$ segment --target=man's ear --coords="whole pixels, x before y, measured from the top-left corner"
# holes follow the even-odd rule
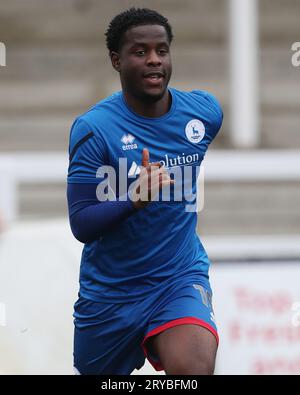
[[[119,53],[112,51],[110,55],[111,59],[111,62],[113,67],[116,71],[120,72],[120,57]]]

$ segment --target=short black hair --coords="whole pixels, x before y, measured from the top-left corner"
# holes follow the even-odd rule
[[[115,52],[119,52],[122,46],[122,37],[125,32],[130,28],[135,26],[144,25],[160,25],[164,27],[168,36],[169,42],[170,44],[173,38],[172,29],[169,23],[167,18],[155,11],[147,8],[135,8],[133,7],[115,16],[111,21],[105,34],[106,38],[106,44],[110,54],[113,50]]]

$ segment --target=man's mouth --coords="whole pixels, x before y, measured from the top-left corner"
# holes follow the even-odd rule
[[[145,74],[144,77],[149,83],[154,84],[160,83],[164,77],[164,73],[160,72],[149,72]]]

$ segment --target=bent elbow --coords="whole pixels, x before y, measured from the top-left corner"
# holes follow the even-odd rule
[[[70,218],[70,227],[73,235],[76,239],[77,240],[82,243],[85,244],[89,242],[88,238],[86,234],[82,229],[82,227],[78,226],[78,225],[74,219]]]
[[[77,240],[82,243],[84,243],[84,244],[88,242],[85,236],[81,231],[71,224],[71,230],[73,235],[76,239]]]
[[[80,242],[84,244],[87,244],[97,240],[101,236],[95,237],[95,236],[90,234],[83,226],[76,223],[76,221],[72,220],[70,220],[70,225],[73,236]]]
[[[85,237],[80,232],[72,231],[73,235],[76,239],[78,241],[84,244],[91,242]]]

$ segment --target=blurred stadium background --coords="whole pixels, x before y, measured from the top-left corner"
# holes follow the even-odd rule
[[[72,312],[77,293],[80,256],[82,245],[73,238],[69,229],[65,194],[69,129],[75,116],[120,87],[118,77],[112,70],[105,45],[104,32],[110,20],[115,14],[132,5],[156,9],[169,18],[175,34],[172,52],[174,71],[171,85],[184,90],[195,89],[209,90],[219,98],[224,110],[224,124],[221,132],[211,147],[205,163],[205,206],[199,217],[198,229],[212,261],[211,280],[214,291],[214,304],[221,338],[216,374],[300,374],[300,209],[300,68],[292,65],[292,44],[300,40],[300,2],[296,0],[155,0],[143,1],[111,0],[12,0],[0,3],[0,41],[6,45],[6,67],[0,67],[0,366],[0,374],[72,374]],[[138,373],[156,374],[147,362]]]

